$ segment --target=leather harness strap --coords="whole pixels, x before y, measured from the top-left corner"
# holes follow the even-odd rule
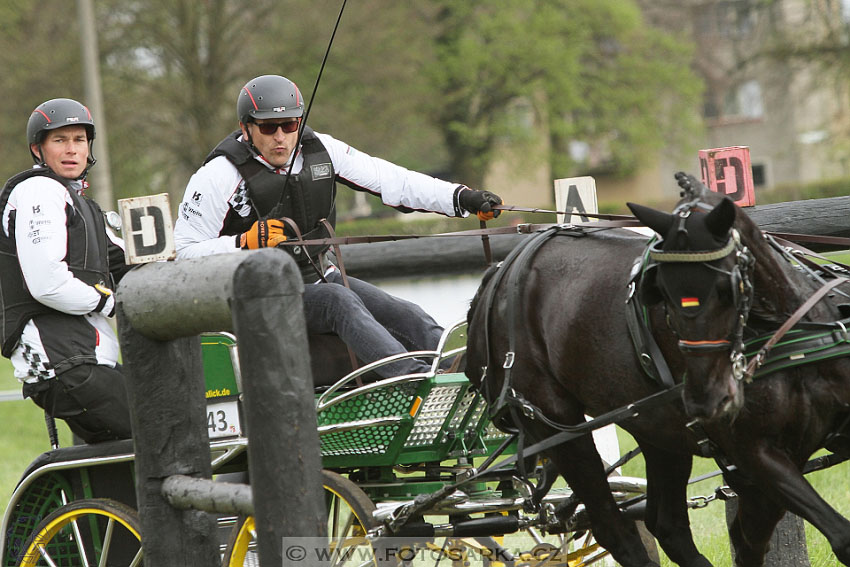
[[[304,246],[307,241],[303,240],[302,234],[297,224],[293,219],[286,217],[281,217],[280,220],[284,222],[296,235],[296,240],[292,241],[288,240],[278,243],[277,247],[290,243],[295,246]],[[305,246],[305,248],[303,248],[304,256],[309,262],[321,280],[325,283],[327,283],[321,268],[308,253]],[[326,219],[322,219],[323,222],[327,222]]]
[[[805,242],[846,247],[850,247],[850,238],[816,235],[810,235],[794,233],[784,233],[767,231],[766,233],[788,241],[801,242]]]
[[[492,398],[489,394],[490,383],[487,379],[487,371],[490,366],[490,315],[497,290],[505,276],[512,271],[519,258],[522,257],[523,262],[518,263],[521,267],[531,254],[556,233],[558,229],[550,227],[513,249],[502,263],[498,264],[498,270],[488,284],[483,299],[484,317],[483,332],[485,343],[486,366],[484,367],[482,379],[484,391],[489,403]],[[508,324],[509,340],[509,350],[502,365],[506,370],[505,375],[499,395],[495,403],[490,403],[490,415],[492,420],[496,419],[497,415],[502,413],[506,407],[504,403],[510,386],[510,369],[513,365],[515,336],[510,324]],[[509,320],[513,319],[514,297],[508,299]]]
[[[846,278],[837,278],[826,283],[812,295],[793,313],[764,345],[750,361],[746,367],[744,380],[748,382],[752,381],[752,377],[755,372],[764,361],[771,348],[818,302],[833,288],[848,281]]]
[[[343,258],[338,244],[332,244],[333,247],[344,288],[350,289],[348,278],[344,265]],[[352,348],[348,345],[346,345],[350,361],[352,367],[352,371],[357,370],[359,367],[356,356]],[[320,219],[320,222],[325,228],[332,239],[336,237],[334,229],[330,222],[325,219]],[[355,380],[358,388],[363,386],[363,381],[361,375],[356,375]]]

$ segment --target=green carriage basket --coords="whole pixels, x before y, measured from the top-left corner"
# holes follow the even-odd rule
[[[324,467],[335,469],[437,462],[454,457],[483,455],[504,439],[505,435],[492,427],[486,414],[487,405],[462,373],[437,373],[441,361],[460,356],[465,349],[465,323],[459,323],[445,332],[437,350],[402,354],[363,367],[316,396],[317,418]],[[208,400],[208,425],[211,439],[242,434],[237,411],[241,380],[235,339],[232,335],[217,333],[202,335],[202,348]],[[413,356],[432,358],[431,372],[386,379],[352,388],[357,377],[368,373],[377,366]]]

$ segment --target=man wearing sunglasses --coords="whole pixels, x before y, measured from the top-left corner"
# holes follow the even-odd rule
[[[329,135],[315,132],[301,123],[305,105],[296,84],[278,75],[264,75],[251,80],[241,89],[237,102],[238,129],[219,144],[189,181],[179,211],[174,234],[179,259],[275,246],[295,235],[293,224],[297,226],[304,240],[327,238],[326,224],[335,225],[336,182],[380,196],[384,204],[406,212],[417,210],[462,217],[474,212],[484,221],[498,216],[499,212],[491,207],[503,203],[497,195],[414,172],[359,151]],[[351,277],[346,288],[327,245],[300,247],[286,246],[302,270],[306,285],[304,295],[305,316],[309,334],[337,334],[365,363],[403,352],[435,349],[443,329],[417,305],[392,296],[370,284]],[[421,360],[407,359],[383,367],[377,372],[385,377],[426,371],[430,366]]]

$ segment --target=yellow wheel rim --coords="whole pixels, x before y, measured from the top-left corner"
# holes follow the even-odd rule
[[[82,517],[92,515],[105,517],[111,522],[117,522],[129,531],[137,540],[141,541],[141,537],[137,530],[122,517],[107,510],[93,507],[87,507],[63,513],[50,522],[36,535],[21,560],[20,567],[37,567],[38,561],[42,556],[42,551],[51,540],[64,528]]]

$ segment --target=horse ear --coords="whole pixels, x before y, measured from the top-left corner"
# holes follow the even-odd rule
[[[673,223],[673,215],[634,203],[628,202],[627,205],[637,219],[663,237],[666,236]]]
[[[721,202],[712,209],[705,217],[705,227],[716,237],[721,238],[725,237],[732,226],[736,216],[736,208],[733,202],[728,198],[724,198]]]

